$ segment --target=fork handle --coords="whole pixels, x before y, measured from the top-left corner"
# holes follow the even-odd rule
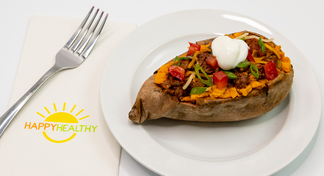
[[[56,73],[61,70],[61,68],[55,65],[47,71],[28,91],[12,106],[11,105],[10,109],[5,112],[0,118],[0,137],[1,137],[3,133],[12,120],[20,110],[28,101],[34,94],[50,77]]]

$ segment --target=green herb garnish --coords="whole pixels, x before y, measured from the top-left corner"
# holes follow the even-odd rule
[[[279,69],[281,69],[283,65],[284,64],[280,61],[276,61],[278,62],[275,62],[276,67]],[[279,62],[280,66],[279,68],[278,64]]]
[[[251,63],[250,68],[252,75],[256,77],[257,78],[259,78],[259,71],[257,67],[253,64],[252,65]]]
[[[180,61],[184,59],[189,59],[189,57],[180,57],[176,56],[174,60],[174,65],[179,66],[180,66]],[[177,65],[176,62],[176,61],[178,61]]]
[[[199,94],[205,93],[207,88],[208,87],[195,87],[191,89],[190,95]]]
[[[202,69],[200,65],[196,64],[195,63],[194,70],[195,68],[195,72],[197,76],[200,80],[201,82],[209,86],[212,86],[213,84],[212,80],[211,80],[204,70]],[[208,80],[203,80],[200,75],[199,72],[199,70],[204,74],[207,79]]]
[[[235,74],[229,71],[222,71],[226,74],[227,74],[228,79],[236,79],[237,77]]]
[[[259,39],[258,43],[261,48],[262,53],[266,52],[265,51],[265,46],[263,42],[262,41],[261,37],[259,37]]]
[[[250,62],[246,61],[242,61],[244,62],[240,62],[240,63],[236,65],[236,67],[241,68],[247,68],[245,67],[249,66]]]

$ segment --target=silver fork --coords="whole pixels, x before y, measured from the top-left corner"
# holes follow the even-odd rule
[[[96,29],[104,13],[103,11],[99,17],[96,21],[92,28],[91,32],[86,36],[96,17],[98,13],[99,9],[97,9],[95,13],[91,19],[88,23],[86,27],[85,26],[94,8],[93,6],[79,27],[76,31],[60,51],[56,55],[56,61],[53,67],[48,70],[19,100],[6,112],[0,117],[0,138],[3,133],[12,120],[16,115],[19,111],[28,101],[41,86],[53,75],[58,72],[66,69],[70,69],[78,67],[89,55],[94,46],[98,39],[107,19],[108,13],[105,17],[98,30],[96,32]]]

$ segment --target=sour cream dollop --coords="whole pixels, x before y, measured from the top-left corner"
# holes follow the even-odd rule
[[[247,58],[248,52],[248,46],[243,40],[237,39],[231,39],[230,37],[226,36],[218,36],[212,43],[212,47],[213,55],[217,57],[218,64],[222,69],[227,70],[235,68],[237,64],[243,61]]]

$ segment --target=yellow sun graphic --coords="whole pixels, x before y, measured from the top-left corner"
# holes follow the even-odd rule
[[[74,105],[72,109],[68,112],[64,112],[65,111],[66,103],[63,104],[63,112],[58,112],[57,111],[56,105],[54,102],[53,105],[55,112],[53,113],[50,112],[47,107],[44,107],[48,115],[47,117],[44,115],[38,112],[36,113],[44,118],[45,118],[45,122],[65,123],[79,123],[79,120],[82,120],[90,116],[88,115],[84,116],[78,119],[77,120],[77,116],[81,114],[84,110],[84,109],[81,110],[74,115],[73,114],[74,108],[75,110],[76,105]],[[77,133],[73,133],[69,138],[62,140],[56,140],[51,138],[47,135],[45,131],[43,131],[43,134],[46,139],[52,142],[57,143],[63,143],[68,141],[74,138],[76,134]]]

